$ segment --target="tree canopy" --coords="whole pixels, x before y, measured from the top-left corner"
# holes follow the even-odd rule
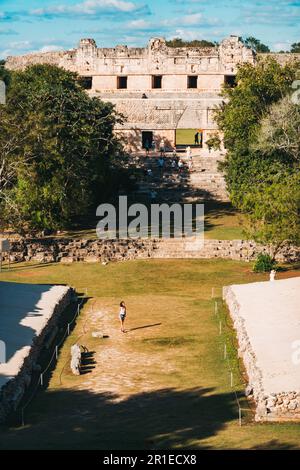
[[[23,71],[12,73],[7,94],[7,104],[0,107],[0,197],[1,223],[10,225],[21,232],[28,231],[65,228],[71,221],[73,217],[81,215],[100,197],[101,193],[106,187],[111,164],[120,147],[119,143],[113,134],[114,125],[119,118],[116,114],[113,105],[88,96],[79,84],[77,75],[52,65],[34,65]]]
[[[253,49],[254,50],[258,53],[266,53],[270,52],[270,50],[268,46],[264,44],[258,39],[254,37],[247,37],[244,41],[243,39],[244,44],[248,47]]]
[[[192,47],[207,48],[214,47],[218,45],[216,42],[213,42],[205,40],[196,40],[186,41],[182,39],[177,37],[170,40],[166,41],[167,46],[170,47],[178,48],[183,47]]]
[[[294,53],[300,53],[300,42],[296,42],[298,43],[293,43],[291,46],[291,52]]]
[[[248,64],[241,65],[237,74],[237,86],[232,89],[224,88],[223,94],[224,100],[223,104],[216,112],[216,120],[224,134],[224,143],[228,150],[226,160],[223,166],[232,202],[237,207],[248,215],[248,234],[258,241],[279,247],[285,240],[298,243],[300,234],[299,219],[300,204],[299,153],[299,106],[292,102],[292,84],[296,77],[300,65],[294,62],[281,66],[273,59],[268,58],[261,61],[255,66]]]

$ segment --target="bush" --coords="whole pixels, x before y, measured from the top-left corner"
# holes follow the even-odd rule
[[[276,267],[276,260],[275,262],[269,254],[264,254],[262,253],[258,255],[253,268],[254,272],[269,272]]]

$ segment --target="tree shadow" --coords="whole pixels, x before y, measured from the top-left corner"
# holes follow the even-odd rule
[[[65,390],[41,392],[32,406],[31,411],[27,410],[25,417],[25,427],[13,427],[13,423],[0,434],[0,449],[121,449],[130,449],[209,448],[202,441],[220,432],[227,423],[237,419],[236,403],[232,393],[217,394],[212,388],[195,388],[181,391],[170,388],[141,393],[124,398],[112,393],[92,393],[86,390]]]

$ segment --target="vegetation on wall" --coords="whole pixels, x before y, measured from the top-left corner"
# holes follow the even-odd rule
[[[114,124],[120,119],[115,112],[113,105],[88,96],[79,84],[77,75],[57,67],[46,65],[34,65],[23,71],[12,73],[7,93],[7,104],[0,107],[0,198],[1,224],[10,226],[22,233],[47,229],[51,230],[65,228],[70,224],[73,218],[82,215],[90,207],[100,201],[101,197],[107,189],[113,163],[121,148],[113,133]]]
[[[299,152],[299,105],[293,102],[295,91],[292,86],[300,66],[294,62],[281,67],[275,60],[269,58],[259,62],[256,66],[249,64],[240,65],[237,77],[237,87],[223,89],[224,103],[216,112],[216,120],[224,135],[224,143],[228,150],[226,160],[223,166],[231,199],[234,205],[247,215],[248,223],[248,235],[257,241],[272,246],[274,254],[281,245],[286,242],[299,243],[300,235],[300,175]]]
[[[177,37],[170,40],[166,41],[166,45],[169,47],[179,48],[182,47],[192,47],[205,48],[209,48],[217,46],[218,44],[217,42],[213,42],[205,40],[196,40],[186,41],[182,39]]]

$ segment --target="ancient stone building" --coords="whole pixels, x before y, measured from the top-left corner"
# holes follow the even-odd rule
[[[205,147],[208,138],[217,132],[216,125],[213,121],[213,110],[222,100],[219,94],[223,84],[233,85],[238,63],[246,62],[255,63],[256,59],[255,52],[244,46],[237,36],[231,36],[221,42],[219,46],[208,48],[187,47],[179,48],[168,47],[164,39],[158,38],[151,39],[146,48],[130,48],[124,45],[113,48],[98,48],[93,39],[82,39],[77,49],[66,51],[34,54],[18,57],[9,57],[6,64],[9,69],[19,69],[31,64],[41,63],[54,64],[75,72],[84,77],[85,88],[93,95],[114,103],[118,111],[124,115],[127,120],[116,128],[116,132],[121,134],[126,138],[131,149],[139,149],[147,143],[152,142],[158,146],[163,137],[168,147],[192,144],[198,132],[199,146]]]

